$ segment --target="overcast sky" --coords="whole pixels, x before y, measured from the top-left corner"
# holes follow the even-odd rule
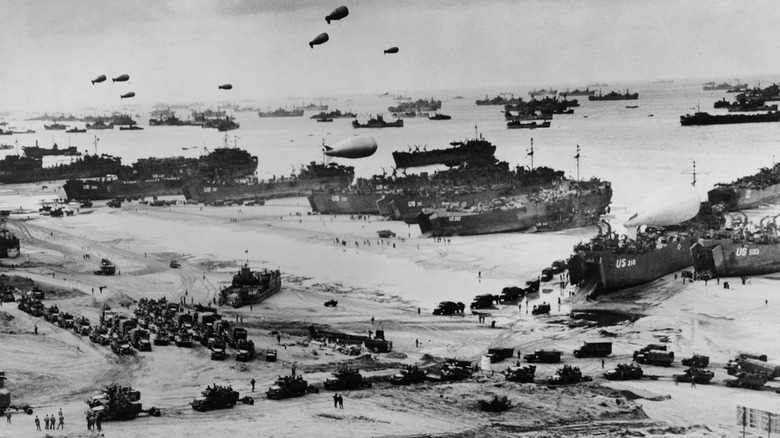
[[[680,1],[486,0],[398,1],[360,0],[344,3],[315,0],[0,0],[0,110],[55,110],[116,105],[120,93],[136,91],[135,103],[213,101],[225,97],[216,88],[221,83],[233,83],[233,97],[253,99],[264,106],[287,96],[309,97],[405,90],[576,85],[600,82],[694,78],[719,79],[780,72],[779,8],[776,1]],[[349,7],[349,16],[328,25],[323,17],[340,4]],[[331,36],[328,42],[311,50],[307,43],[323,31]],[[127,72],[131,83],[112,84],[110,78]],[[94,87],[89,81],[103,73],[110,79]],[[399,54],[383,55],[383,49],[399,46]]]

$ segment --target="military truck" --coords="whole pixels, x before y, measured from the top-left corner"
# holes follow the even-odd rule
[[[472,302],[470,305],[470,309],[478,309],[490,307],[493,307],[495,303],[498,299],[495,295],[489,294],[481,294],[483,295],[478,295],[474,297]]]
[[[557,350],[537,350],[533,353],[524,355],[523,358],[526,362],[532,363],[536,362],[543,363],[559,363],[561,359],[562,352]]]
[[[236,357],[236,361],[248,361],[252,360],[255,356],[255,349],[253,341],[249,340],[240,340],[236,345],[237,352]]]
[[[532,315],[548,314],[551,312],[551,308],[550,304],[546,303],[540,303],[542,304],[534,305],[531,311]]]
[[[72,329],[74,325],[74,316],[67,312],[63,312],[65,313],[60,313],[57,319],[57,325],[64,329]]]
[[[449,315],[458,313],[462,313],[466,306],[462,303],[457,303],[450,301],[442,301],[433,311],[433,315]]]
[[[224,338],[227,344],[233,348],[237,348],[236,347],[239,341],[246,340],[248,335],[247,330],[239,327],[235,327],[225,333]]]
[[[211,360],[224,360],[226,357],[226,345],[223,339],[219,338],[215,338],[213,342],[211,343],[209,347],[211,350]]]
[[[82,316],[76,319],[73,324],[72,329],[74,333],[80,336],[89,336],[91,326],[88,318]]]
[[[505,303],[515,301],[522,298],[525,293],[524,289],[520,287],[513,286],[511,287],[507,287],[503,288],[499,296],[499,302]]]
[[[490,363],[495,363],[503,361],[505,359],[512,358],[514,355],[514,348],[489,348],[487,354],[490,359]]]
[[[201,395],[197,397],[190,403],[193,409],[197,411],[204,412],[215,409],[222,409],[231,408],[237,404],[239,400],[239,393],[233,390],[231,386],[221,386],[215,384],[213,387],[209,386],[201,392]]]
[[[697,368],[706,368],[709,363],[709,357],[703,355],[695,354],[689,358],[685,358],[681,360],[681,365],[685,366]]]
[[[517,382],[522,383],[533,383],[535,374],[536,366],[532,365],[521,366],[519,361],[516,366],[512,366],[506,369],[502,372],[505,376],[507,381]]]
[[[675,381],[680,382],[690,382],[708,384],[714,377],[714,372],[700,368],[696,367],[690,367],[682,373],[676,374],[674,376]]]
[[[108,329],[106,327],[102,326],[93,326],[90,330],[89,338],[91,342],[95,343],[100,344],[100,335],[108,333]]]
[[[564,367],[556,371],[556,374],[548,380],[548,384],[555,385],[559,385],[579,383],[581,381],[589,381],[593,379],[584,377],[578,367],[573,367],[569,365],[564,365]]]
[[[157,417],[161,415],[160,410],[154,407],[144,410],[140,401],[140,392],[136,391],[129,387],[123,387],[119,385],[112,385],[105,388],[104,392],[98,394],[89,398],[85,401],[89,408],[88,415],[98,416],[104,421],[121,421],[133,419],[143,413]]]
[[[192,338],[188,330],[184,329],[180,329],[175,336],[174,341],[175,345],[179,347],[192,348]]]
[[[544,268],[541,273],[540,280],[543,282],[547,282],[552,280],[553,278],[553,269],[551,268]]]
[[[340,367],[336,371],[332,373],[333,377],[325,380],[324,384],[324,388],[330,390],[347,390],[363,388],[368,388],[372,386],[371,382],[364,379],[357,368],[351,368],[347,365]]]
[[[153,342],[155,346],[156,345],[165,346],[170,344],[170,336],[168,332],[164,329],[160,329],[155,333]]]
[[[780,366],[772,363],[746,357],[742,358],[739,357],[730,361],[725,367],[729,375],[735,375],[740,371],[749,372],[747,373],[756,372],[764,373],[769,381],[780,376]]]
[[[265,361],[268,362],[276,362],[277,358],[277,350],[268,348],[265,352]]]
[[[140,351],[152,351],[152,345],[150,341],[150,333],[147,329],[139,328],[133,328],[129,333],[132,346]]]
[[[723,382],[729,387],[743,387],[756,390],[762,389],[767,381],[767,375],[761,372],[747,372],[741,371],[736,374],[736,379],[728,379]]]
[[[580,348],[573,351],[573,355],[577,358],[598,357],[604,357],[609,356],[612,352],[612,342],[584,342]]]
[[[634,361],[641,364],[647,364],[663,366],[671,366],[674,360],[674,352],[655,350],[644,351],[640,350],[641,351],[635,351],[633,357]]]
[[[47,322],[56,323],[56,322],[59,317],[59,309],[57,305],[53,305],[46,309],[46,310],[43,316],[44,318]]]
[[[118,336],[111,339],[111,349],[115,354],[120,355],[128,355],[133,353],[131,349],[129,340],[126,337]]]
[[[407,385],[415,383],[420,383],[424,381],[426,377],[425,371],[421,370],[415,365],[406,365],[399,373],[395,374],[390,378],[390,382],[395,385]]]
[[[301,396],[308,392],[318,392],[317,388],[310,385],[300,376],[283,376],[278,378],[274,384],[266,392],[267,398],[272,399],[281,399],[291,397],[296,397]]]
[[[10,286],[1,286],[0,289],[0,301],[5,302],[13,302],[15,301],[14,288]]]
[[[643,378],[643,370],[639,365],[635,364],[618,364],[614,370],[609,372],[604,373],[604,377],[608,380],[637,380]]]

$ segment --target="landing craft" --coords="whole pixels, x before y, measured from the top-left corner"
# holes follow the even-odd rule
[[[348,16],[349,12],[348,8],[345,6],[340,6],[335,9],[328,15],[325,18],[329,25],[331,20],[339,20]]]
[[[354,159],[367,157],[373,155],[376,151],[378,146],[376,141],[373,137],[365,135],[357,135],[345,139],[338,142],[332,146],[326,146],[323,142],[323,154],[332,157],[337,157]]]
[[[124,74],[112,79],[112,82],[121,82],[128,81],[129,79],[129,75],[125,74]]]
[[[309,43],[311,49],[315,46],[313,45],[319,45],[324,43],[328,41],[329,37],[327,33],[321,33],[310,42]]]
[[[218,86],[218,89],[231,90],[232,88],[232,84],[223,84]]]
[[[643,225],[654,226],[664,226],[678,224],[696,216],[700,208],[700,197],[695,188],[689,184],[672,186],[658,190],[649,196],[635,209],[635,213],[625,222],[624,227],[634,227]]]
[[[127,98],[131,98],[135,96],[135,93],[133,92],[129,92],[120,96],[121,99]]]
[[[101,75],[99,76],[90,82],[94,85],[96,83],[100,83],[106,80],[107,79],[105,75]]]
[[[398,47],[391,47],[391,48],[384,50],[384,54],[391,54],[398,53],[399,51]]]

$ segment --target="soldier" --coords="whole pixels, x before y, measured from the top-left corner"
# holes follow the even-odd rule
[[[49,417],[47,413],[44,418],[44,429],[47,430],[49,429]]]
[[[11,413],[9,409],[6,413],[7,423],[7,424],[11,424]]]
[[[59,422],[57,426],[57,429],[61,429],[60,428],[64,429],[64,416],[60,408],[59,415]]]
[[[338,406],[338,400],[339,398],[338,393],[335,393],[333,396],[334,404],[334,408],[337,408]]]
[[[256,391],[255,390],[255,384],[256,382],[254,378],[253,377],[251,381],[250,381],[252,389],[252,392]]]
[[[94,424],[94,416],[90,414],[86,417],[87,425],[88,430],[93,430]]]
[[[338,400],[339,408],[342,409],[343,409],[343,399],[342,395],[338,395]]]
[[[36,416],[34,420],[36,427],[37,431],[41,431],[40,425],[40,421],[37,415]]]
[[[37,325],[34,325],[34,334],[37,335],[38,333],[38,329]]]
[[[102,421],[102,417],[99,415],[98,414],[95,418],[95,425],[97,429],[98,432],[102,431],[102,426],[101,428]]]

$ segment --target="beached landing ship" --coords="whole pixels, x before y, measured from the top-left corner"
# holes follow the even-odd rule
[[[245,264],[240,270],[238,274],[234,275],[231,286],[220,291],[220,295],[218,301],[218,305],[229,305],[237,308],[245,305],[256,304],[266,299],[280,291],[281,285],[281,276],[279,270],[273,271],[254,272]]]
[[[718,183],[713,189],[708,192],[708,202],[712,205],[722,205],[726,211],[734,211],[755,208],[762,204],[780,199],[780,162],[771,168],[763,168],[756,174],[740,178],[735,182],[728,184]]]
[[[117,173],[122,167],[120,158],[104,155],[86,155],[71,163],[56,165],[58,166],[44,168],[42,158],[34,158],[12,155],[7,155],[0,163],[0,183],[6,184],[36,182],[66,179],[71,178],[92,178]]]
[[[552,188],[545,188],[529,196],[523,196],[508,200],[504,198],[494,200],[487,205],[481,205],[470,208],[451,208],[431,213],[422,212],[417,216],[421,232],[428,237],[487,234],[528,230],[535,227],[537,231],[551,231],[591,225],[597,222],[600,215],[605,213],[611,200],[612,192],[610,184],[597,181],[585,182],[564,181]]]
[[[421,151],[418,146],[412,152],[411,148],[408,152],[393,152],[392,155],[397,168],[403,168],[441,164],[451,167],[460,165],[469,161],[489,159],[493,157],[497,147],[481,137],[464,141],[454,141],[449,144],[453,147],[442,149],[435,149],[428,151],[424,149]]]
[[[636,226],[636,237],[620,236],[612,232],[608,223],[604,222],[606,231],[599,227],[599,234],[588,242],[574,246],[574,254],[568,261],[570,283],[595,294],[614,291],[646,283],[694,264],[689,249],[696,241],[696,236],[688,230],[687,224],[679,224],[696,216],[701,206],[697,192],[688,185],[659,190],[642,203],[635,214],[624,225],[632,231]],[[641,232],[639,226],[647,226]]]
[[[758,228],[754,231],[750,231],[748,223],[744,222],[736,229],[729,231],[720,231],[703,237],[691,247],[691,251],[695,270],[712,278],[735,277],[758,275],[780,272],[780,235],[777,225],[772,217],[765,217],[760,222]]]
[[[19,256],[20,252],[20,242],[18,238],[8,230],[3,227],[0,231],[0,258],[14,258]]]

